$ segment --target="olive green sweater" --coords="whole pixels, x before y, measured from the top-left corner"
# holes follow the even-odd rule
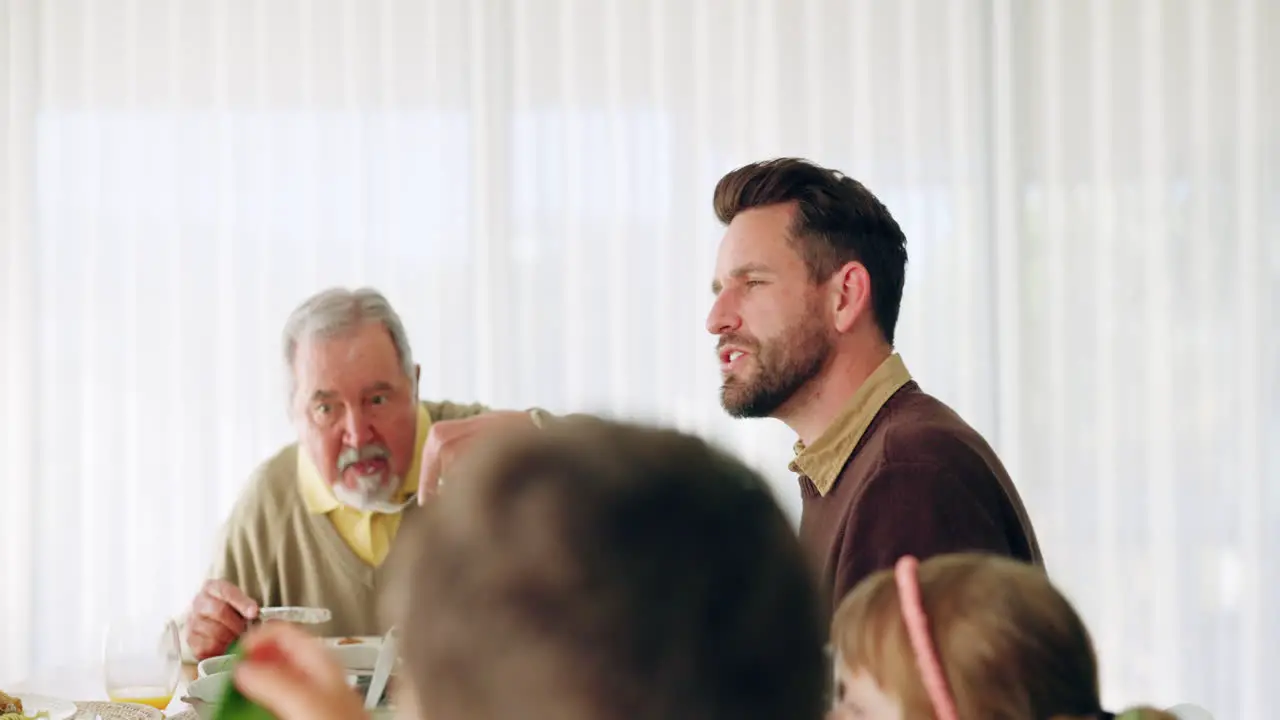
[[[297,469],[297,443],[286,446],[256,469],[221,531],[209,577],[233,583],[262,606],[300,606],[329,608],[332,615],[330,622],[308,628],[321,636],[364,636],[384,634],[387,629],[379,614],[379,600],[400,543],[393,541],[388,561],[375,568],[364,562],[346,543],[326,514],[310,514],[300,493]],[[424,403],[433,421],[460,419],[488,411],[484,405],[428,402]],[[183,658],[194,661],[183,631]],[[406,517],[417,510],[416,504],[405,509]]]

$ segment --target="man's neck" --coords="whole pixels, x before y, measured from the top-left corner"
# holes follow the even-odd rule
[[[831,425],[870,375],[892,354],[893,350],[888,344],[881,342],[870,348],[844,351],[835,354],[830,364],[788,403],[777,416],[794,431],[806,446],[814,443]]]

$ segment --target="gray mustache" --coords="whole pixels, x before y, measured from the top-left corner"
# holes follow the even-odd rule
[[[351,465],[364,460],[388,458],[390,454],[388,449],[381,445],[373,444],[358,448],[345,448],[340,454],[337,460],[338,471],[342,472]]]

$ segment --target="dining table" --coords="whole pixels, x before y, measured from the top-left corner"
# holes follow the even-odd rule
[[[43,696],[75,704],[79,710],[72,720],[95,720],[95,709],[101,709],[109,700],[106,688],[104,668],[101,662],[88,664],[49,668],[37,671],[12,687],[0,688],[20,696],[26,694]],[[394,658],[394,639],[389,646],[386,641],[394,636],[390,632],[387,636],[323,637],[324,644],[332,648],[340,662],[355,676],[361,673],[376,675],[379,665],[387,659],[382,656]],[[181,699],[188,695],[188,687],[199,676],[196,664],[183,664],[170,704],[164,711],[166,720],[198,720],[197,711]],[[141,717],[136,711],[130,714],[102,712],[102,720]],[[373,711],[373,717],[387,717],[391,710],[385,706]],[[391,671],[395,661],[392,659],[386,670]],[[116,710],[123,710],[117,704]]]
[[[95,715],[101,715],[101,704],[110,702],[105,685],[102,664],[90,664],[77,666],[57,667],[37,672],[11,688],[3,688],[15,695],[29,694],[40,695],[68,701],[77,704],[78,712],[73,720],[95,720]],[[164,712],[166,720],[198,720],[195,711],[181,699],[186,693],[187,685],[197,677],[197,667],[193,664],[184,664],[172,701]]]

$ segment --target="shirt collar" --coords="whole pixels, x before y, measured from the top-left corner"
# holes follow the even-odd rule
[[[797,441],[794,447],[796,455],[789,469],[808,477],[814,484],[820,496],[826,496],[834,486],[839,475],[860,440],[880,409],[902,386],[911,381],[911,376],[900,356],[894,352],[864,381],[837,417],[811,446],[806,447],[803,442]]]
[[[299,446],[297,454],[297,472],[299,480],[299,490],[306,509],[313,514],[325,514],[346,507],[339,502],[303,447]],[[393,502],[403,502],[417,489],[421,455],[432,420],[425,406],[421,402],[418,406],[416,440],[412,463]]]

